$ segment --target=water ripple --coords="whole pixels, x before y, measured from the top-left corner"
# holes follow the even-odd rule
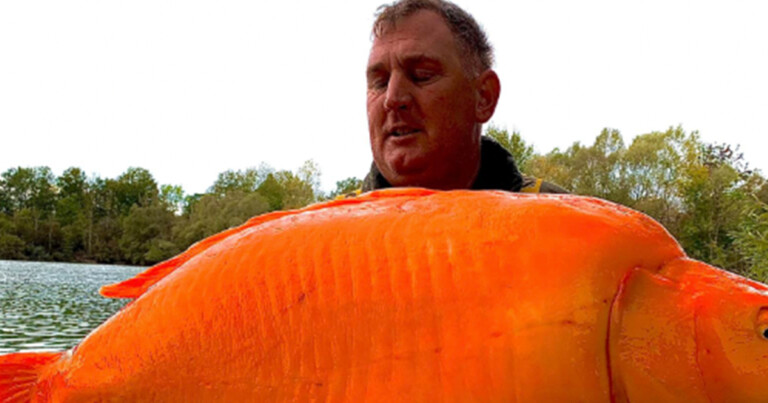
[[[102,298],[97,292],[100,286],[129,278],[141,271],[142,267],[78,264],[5,261],[0,260],[0,354],[22,351],[51,351],[67,349],[73,346],[92,330],[120,309],[128,300]]]

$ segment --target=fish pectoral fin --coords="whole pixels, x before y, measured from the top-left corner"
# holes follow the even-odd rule
[[[706,392],[700,379],[697,361],[694,322],[694,300],[690,291],[676,278],[667,276],[668,268],[685,261],[685,259],[674,259],[657,270],[637,268],[627,273],[612,304],[608,345],[611,387],[616,401],[666,401],[707,402]]]
[[[157,264],[132,278],[118,283],[102,286],[99,291],[102,296],[110,298],[137,298],[152,286],[177,269],[194,257],[206,251],[211,247],[228,238],[256,226],[285,217],[311,211],[315,211],[338,206],[359,204],[385,198],[427,196],[435,193],[437,191],[419,188],[395,188],[369,192],[356,197],[318,203],[299,209],[273,212],[254,217],[237,227],[231,228],[199,241],[180,254],[170,259]]]
[[[16,353],[0,356],[0,403],[14,403],[27,402],[31,401],[42,369],[59,358],[64,353],[60,352],[46,352],[42,353]]]

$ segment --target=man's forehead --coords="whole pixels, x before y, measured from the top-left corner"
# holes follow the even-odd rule
[[[382,30],[379,35],[375,37],[372,45],[369,60],[369,65],[376,63],[380,58],[387,57],[392,52],[396,53],[399,59],[429,59],[440,60],[449,57],[458,56],[458,50],[455,39],[447,25],[439,15],[431,11],[419,11]]]
[[[394,21],[386,21],[382,22],[381,28],[374,36],[374,44],[377,42],[404,39],[404,37],[418,38],[441,37],[445,34],[449,37],[453,36],[446,21],[436,12],[429,10],[420,10]]]

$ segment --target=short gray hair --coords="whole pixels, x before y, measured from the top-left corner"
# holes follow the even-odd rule
[[[462,59],[474,76],[492,67],[493,61],[493,49],[487,38],[487,35],[471,15],[453,3],[443,0],[398,0],[390,4],[380,6],[377,10],[372,32],[375,38],[381,37],[387,29],[395,25],[399,21],[421,10],[426,10],[435,12],[442,17],[453,34],[462,53]]]

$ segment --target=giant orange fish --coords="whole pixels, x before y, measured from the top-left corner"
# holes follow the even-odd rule
[[[189,401],[467,402],[472,401],[542,402],[768,402],[768,292],[766,286],[686,258],[679,245],[660,225],[638,212],[601,200],[572,196],[408,189],[376,192],[354,198],[256,217],[242,226],[201,241],[182,254],[127,281],[102,288],[102,295],[136,299],[68,351],[59,353],[18,353],[0,357],[0,402]]]

